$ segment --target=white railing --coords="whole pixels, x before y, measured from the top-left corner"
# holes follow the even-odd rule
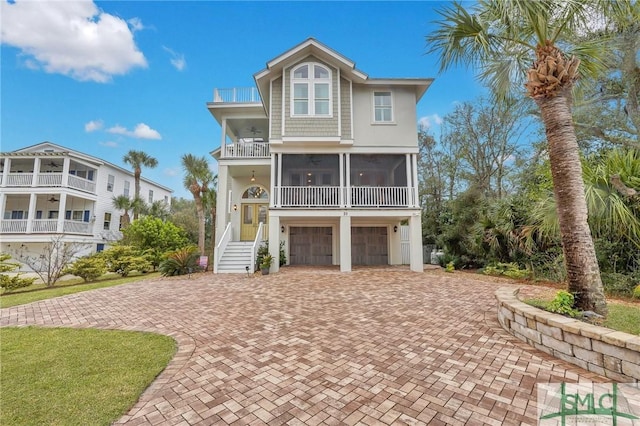
[[[62,173],[40,173],[37,177],[37,186],[54,187],[58,187],[62,186]]]
[[[263,240],[262,236],[263,232],[263,224],[264,223],[260,222],[257,230],[255,239],[252,246],[251,255],[251,261],[250,266],[253,270],[253,272],[255,272],[256,264],[257,252],[259,248],[260,244]]]
[[[95,182],[82,178],[72,175],[68,175],[68,185],[69,187],[77,189],[88,192],[95,193],[96,186]]]
[[[218,245],[215,248],[214,253],[214,257],[213,261],[214,261],[213,267],[214,269],[214,273],[217,273],[220,259],[226,248],[228,244],[231,239],[232,234],[231,223],[227,224],[227,225]]]
[[[63,227],[65,233],[78,233],[87,234],[91,233],[92,224],[85,222],[81,221],[65,220],[64,223],[64,229]]]
[[[232,88],[214,89],[213,103],[257,103],[261,102],[260,96],[258,90],[254,87],[246,87],[244,88]]]
[[[280,194],[278,198],[279,206],[286,207],[340,207],[340,187],[322,186],[283,186],[281,187],[276,187],[276,191]]]
[[[57,232],[57,219],[37,219],[32,222],[31,232],[36,233],[53,233]]]
[[[268,158],[270,155],[269,146],[269,142],[242,142],[238,143],[234,143],[226,145],[224,151],[224,158]]]
[[[408,207],[409,205],[408,201],[409,189],[408,187],[352,187],[350,200],[352,207]]]
[[[8,187],[31,186],[33,181],[34,173],[9,173],[7,178],[7,182],[6,186]]]
[[[0,232],[5,233],[26,233],[27,225],[27,220],[19,219],[7,219],[0,221]]]

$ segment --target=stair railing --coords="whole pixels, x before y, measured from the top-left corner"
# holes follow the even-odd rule
[[[214,273],[217,273],[218,271],[219,262],[228,244],[231,239],[232,232],[231,227],[231,223],[228,223],[222,236],[214,251],[214,261],[213,263]]]
[[[257,265],[256,266],[257,253],[259,246],[259,244],[262,240],[263,227],[263,223],[261,222],[260,222],[256,233],[256,237],[253,243],[251,253],[251,268],[253,268],[253,272],[254,272],[258,269],[256,269]]]

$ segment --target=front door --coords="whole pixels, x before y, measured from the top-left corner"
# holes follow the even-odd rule
[[[268,224],[268,204],[247,203],[241,205],[241,210],[242,214],[241,219],[241,233],[240,237],[242,241],[251,241],[255,240],[256,234],[258,229],[259,223],[264,223],[263,228],[263,239],[268,238],[268,229],[266,225]]]

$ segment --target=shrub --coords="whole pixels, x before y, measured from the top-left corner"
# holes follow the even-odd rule
[[[489,275],[498,276],[503,275],[515,279],[521,279],[530,277],[530,272],[526,269],[520,269],[519,265],[515,263],[496,263],[498,264],[486,266],[483,270],[484,275]]]
[[[110,248],[102,252],[100,255],[106,262],[109,271],[117,273],[124,277],[128,276],[131,271],[136,270],[143,273],[152,269],[152,263],[144,256],[139,254],[133,247],[124,245],[119,245]]]
[[[601,277],[605,292],[612,295],[625,296],[632,296],[634,289],[638,284],[638,283],[633,276],[620,273],[610,273],[602,272]]]
[[[93,256],[84,257],[77,260],[65,269],[64,273],[77,276],[81,278],[86,282],[92,281],[107,273],[107,266],[105,261],[100,255],[95,255]]]
[[[454,272],[455,270],[455,266],[453,261],[451,261],[446,264],[445,269],[446,272]]]
[[[163,276],[175,276],[187,274],[197,271],[201,269],[198,264],[199,255],[197,246],[189,246],[188,247],[182,248],[167,254],[166,259],[160,263],[159,270]]]
[[[631,297],[635,298],[640,299],[640,285],[636,286],[633,292],[633,296]]]
[[[17,263],[9,262],[7,260],[11,259],[11,255],[4,253],[0,253],[0,288],[5,292],[9,292],[24,287],[32,285],[36,278],[21,278],[19,273],[11,276],[4,274],[4,272],[10,272],[16,270],[21,266]]]
[[[548,311],[561,314],[566,315],[573,317],[577,317],[579,314],[579,312],[573,308],[574,302],[574,295],[564,290],[559,290],[556,294],[555,298],[548,304],[547,309]]]

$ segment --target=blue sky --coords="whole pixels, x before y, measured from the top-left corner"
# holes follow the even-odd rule
[[[181,156],[186,153],[205,156],[220,145],[220,128],[206,108],[206,102],[213,100],[213,88],[254,87],[253,74],[263,69],[266,62],[308,38],[313,37],[354,61],[357,68],[374,78],[393,77],[434,77],[435,81],[418,105],[418,119],[429,124],[434,135],[439,133],[439,120],[454,108],[455,103],[474,99],[482,92],[471,71],[460,69],[439,75],[436,58],[425,55],[425,38],[438,17],[433,11],[443,3],[426,1],[399,2],[231,2],[83,1],[79,2],[2,0],[0,150],[7,152],[47,140],[106,160],[123,167],[122,158],[130,149],[142,150],[158,159],[158,168],[143,170],[143,175],[173,189],[175,196],[191,197],[182,186]],[[210,158],[212,170],[216,171],[215,161]]]

